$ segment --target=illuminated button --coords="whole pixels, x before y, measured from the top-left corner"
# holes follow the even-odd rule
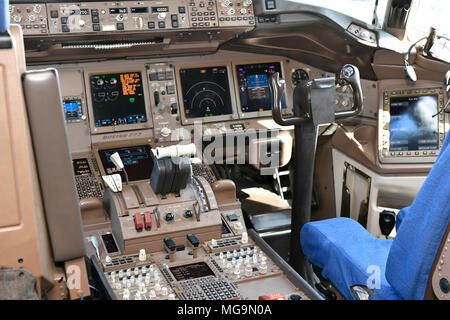
[[[70,30],[68,26],[66,25],[62,25],[62,32],[70,32]]]
[[[50,13],[51,18],[58,18],[58,11],[56,10],[51,10]]]
[[[68,20],[68,18],[66,17],[61,17],[61,24],[67,24]]]
[[[116,26],[117,26],[117,30],[124,30],[124,24],[122,23],[117,23]]]
[[[100,31],[100,25],[98,24],[93,24],[93,31]]]
[[[166,71],[165,76],[167,81],[168,80],[173,80],[173,72],[169,71]]]
[[[149,22],[148,23],[148,28],[150,29],[154,29],[155,27],[155,22],[151,22],[153,21]]]
[[[164,21],[160,21],[158,24],[159,28],[165,28],[166,26],[165,27],[165,22]]]
[[[184,7],[178,7],[178,11],[181,15],[182,14],[186,13],[186,8]]]
[[[92,15],[91,19],[93,23],[99,23],[99,16],[96,16]]]

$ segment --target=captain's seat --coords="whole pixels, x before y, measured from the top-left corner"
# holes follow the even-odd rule
[[[352,286],[367,286],[373,289],[373,294],[369,299],[387,299],[391,300],[408,299],[424,299],[431,271],[435,258],[444,235],[448,229],[450,218],[450,135],[447,135],[440,153],[434,165],[422,187],[411,206],[402,209],[397,216],[397,234],[394,240],[379,239],[373,236],[356,221],[346,218],[334,218],[305,224],[300,233],[302,247],[310,263],[322,269],[322,276],[331,281],[344,297],[348,299],[358,299],[357,295],[352,292]]]

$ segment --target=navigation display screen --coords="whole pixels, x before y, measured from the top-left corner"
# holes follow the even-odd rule
[[[212,117],[232,114],[232,108],[229,85],[227,67],[225,66],[219,66],[217,67],[196,68],[188,69],[180,69],[180,77],[185,114],[186,118]]]
[[[426,96],[420,96],[400,97],[390,98],[390,151],[397,151],[426,150],[435,150],[439,147],[438,143],[439,139],[438,132],[438,117],[433,117],[438,111],[438,95],[428,95]]]
[[[142,123],[147,121],[145,102],[142,84],[142,77],[140,72],[128,72],[126,73],[104,74],[90,75],[90,84],[92,99],[94,122],[96,127],[118,126],[121,125]]]
[[[119,173],[122,177],[122,181],[125,181],[125,176],[123,171],[118,171],[115,165],[110,159],[111,155],[118,151],[128,175],[129,181],[137,181],[149,179],[153,165],[153,161],[150,154],[151,150],[149,145],[142,145],[140,146],[134,146],[99,150],[98,153],[105,172],[107,175]]]
[[[236,69],[238,80],[239,90],[239,94],[242,112],[256,112],[260,111],[271,110],[272,103],[269,88],[269,75],[278,72],[282,78],[281,64],[278,62],[273,63],[265,63],[241,65],[237,65]],[[282,107],[286,108],[284,96],[282,98]]]

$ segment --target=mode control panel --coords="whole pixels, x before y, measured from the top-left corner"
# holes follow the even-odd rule
[[[47,17],[45,9],[45,4],[12,4],[9,6],[10,20],[10,24],[19,24],[21,27],[24,35],[48,34],[47,21]]]
[[[189,28],[189,22],[186,16],[186,0],[179,0],[170,2],[160,1],[101,2],[77,3],[51,3],[47,4],[47,10],[49,18],[49,26],[51,33],[107,32],[122,31],[136,31],[143,30]]]
[[[148,76],[152,109],[152,113],[154,121],[154,129],[155,139],[158,143],[163,142],[178,141],[179,139],[172,132],[173,128],[177,128],[181,127],[180,122],[179,109],[174,68],[170,63],[157,63],[155,64],[150,64],[146,66]]]
[[[196,28],[241,27],[253,27],[255,23],[252,0],[176,0],[172,1],[131,1],[109,2],[87,2],[27,4],[10,4],[10,23],[21,25],[25,35],[60,34],[60,35],[84,33],[142,31],[158,31]]]

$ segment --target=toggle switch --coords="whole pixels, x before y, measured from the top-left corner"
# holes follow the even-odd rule
[[[144,221],[145,229],[148,231],[152,230],[151,229],[151,216],[150,212],[144,212]]]
[[[139,213],[138,213],[134,215],[134,220],[136,231],[141,232],[143,231],[143,219],[141,214]]]

